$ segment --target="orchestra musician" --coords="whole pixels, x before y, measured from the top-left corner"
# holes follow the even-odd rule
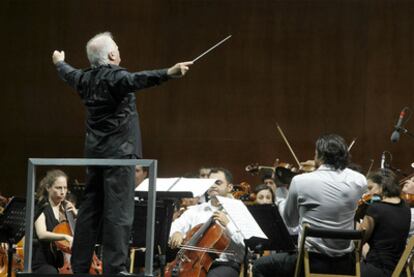
[[[187,232],[197,225],[207,222],[212,215],[215,220],[225,227],[231,238],[231,243],[226,251],[233,250],[235,255],[220,254],[214,261],[208,272],[208,277],[235,277],[239,276],[240,268],[244,255],[244,248],[243,237],[232,222],[228,218],[224,212],[219,210],[219,204],[217,200],[214,196],[220,195],[227,198],[232,189],[232,175],[227,169],[221,168],[212,168],[209,174],[209,178],[217,179],[214,185],[212,185],[208,191],[209,201],[198,205],[189,207],[179,218],[173,221],[170,233],[170,244],[171,248],[176,248],[183,244],[184,239],[190,239],[185,237]]]
[[[414,176],[410,178],[409,178],[404,182],[402,190],[403,193],[412,196],[414,196]],[[411,222],[409,236],[411,237],[414,233],[414,208],[412,205],[411,208]]]
[[[121,59],[119,49],[110,32],[98,34],[89,40],[86,46],[86,51],[91,68],[83,70],[74,68],[65,62],[65,55],[63,51],[54,51],[52,57],[60,78],[77,91],[87,110],[85,149],[85,158],[94,158],[134,159],[142,157],[141,140],[135,94],[137,90],[155,86],[172,78],[178,78],[184,76],[193,62],[179,63],[167,69],[137,72],[132,73],[119,66]],[[85,197],[80,207],[77,226],[75,233],[72,251],[72,268],[74,273],[88,273],[98,234],[98,230],[102,224],[103,270],[105,274],[128,274],[126,267],[128,255],[128,244],[133,223],[134,203],[134,167],[96,167],[92,166],[87,168],[87,173]]]
[[[53,228],[66,219],[66,215],[65,210],[76,215],[77,211],[71,202],[65,200],[67,193],[67,183],[68,177],[62,170],[55,169],[47,172],[46,176],[41,181],[37,193],[38,198],[37,213],[39,215],[34,224],[35,229],[34,236],[36,241],[33,246],[33,261],[32,266],[33,272],[45,274],[54,274],[58,273],[58,268],[63,266],[63,257],[61,252],[56,250],[55,245],[50,242],[65,240],[72,243],[72,236],[65,234],[53,233]]]
[[[306,223],[313,227],[317,227],[344,230],[354,228],[354,215],[358,201],[367,187],[366,178],[359,173],[347,168],[349,156],[347,146],[343,138],[335,134],[330,134],[319,137],[316,143],[315,162],[318,167],[315,171],[298,175],[293,178],[286,198],[280,198],[277,190],[276,194],[280,212],[288,227],[301,226]],[[305,245],[311,253],[310,257],[313,271],[320,272],[342,272],[346,273],[352,271],[352,258],[350,254],[354,245],[350,242],[325,240],[310,238]],[[260,258],[254,262],[253,273],[255,277],[268,276],[293,276],[297,257],[297,253],[273,253],[269,256]]]
[[[201,178],[208,178],[211,168],[204,166],[203,166],[199,168],[198,177]]]
[[[145,167],[139,165],[136,165],[135,168],[135,188],[137,188],[148,176],[148,169],[149,168]]]
[[[275,203],[275,196],[274,192],[272,188],[265,184],[261,184],[261,185],[256,186],[254,191],[256,199],[255,200],[255,204],[263,205],[264,204],[271,204]]]
[[[392,273],[401,255],[404,250],[410,227],[411,217],[410,209],[400,197],[400,187],[396,179],[396,175],[390,169],[382,169],[372,173],[368,177],[368,194],[380,196],[377,200],[372,202],[368,207],[362,222],[357,228],[365,230],[365,234],[363,242],[366,242],[369,247],[368,253],[363,252],[365,258],[361,264],[361,277],[371,277],[391,276]]]

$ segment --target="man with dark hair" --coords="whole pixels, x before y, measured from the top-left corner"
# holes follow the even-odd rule
[[[199,178],[209,178],[210,168],[205,166],[203,166],[199,168],[198,177]]]
[[[136,165],[135,168],[135,188],[137,188],[148,176],[148,169],[149,168],[145,167],[139,165]]]
[[[76,69],[64,62],[65,56],[63,51],[54,51],[52,57],[60,78],[77,91],[87,111],[85,147],[85,158],[106,158],[125,159],[142,158],[140,129],[136,107],[136,99],[134,93],[138,90],[157,85],[172,78],[181,77],[188,71],[192,62],[179,63],[167,69],[138,72],[132,73],[119,66],[121,61],[119,49],[109,32],[98,34],[88,41],[86,49],[91,68],[84,70]],[[74,273],[87,273],[90,267],[92,256],[98,233],[98,228],[102,222],[103,266],[103,273],[108,274],[116,274],[126,272],[126,264],[131,227],[133,222],[134,202],[134,167],[94,167],[87,167],[87,174],[85,196],[79,211],[72,250],[71,264]]]
[[[179,247],[183,241],[188,231],[197,225],[205,223],[212,217],[221,225],[225,228],[228,235],[231,241],[229,246],[226,250],[228,253],[234,251],[234,255],[224,254],[220,254],[214,261],[212,265],[208,270],[207,277],[238,277],[240,272],[240,266],[244,256],[244,248],[243,237],[232,221],[230,221],[225,212],[219,209],[219,202],[215,196],[227,197],[233,188],[232,181],[232,175],[227,169],[221,168],[212,168],[209,174],[209,178],[216,179],[215,183],[207,192],[210,198],[208,202],[189,207],[183,214],[172,223],[170,234],[170,246],[173,248]]]
[[[301,229],[305,223],[313,227],[317,227],[342,230],[354,230],[354,216],[358,201],[366,190],[367,184],[365,177],[359,173],[347,168],[349,155],[346,144],[342,137],[334,134],[321,136],[316,142],[315,163],[318,168],[314,172],[298,175],[293,178],[286,198],[279,197],[278,188],[276,194],[280,212],[288,227],[293,227],[299,225]],[[308,238],[305,245],[312,254],[311,258],[314,266],[312,271],[321,272],[327,272],[333,268],[338,272],[351,270],[349,253],[354,249],[351,241],[325,240],[314,238]],[[256,260],[254,266],[254,276],[293,276],[296,262],[297,254],[279,253]]]

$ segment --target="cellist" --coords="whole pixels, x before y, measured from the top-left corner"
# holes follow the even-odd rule
[[[65,240],[72,243],[73,237],[66,234],[60,234],[52,232],[55,226],[66,219],[65,208],[69,212],[73,212],[75,216],[78,212],[71,202],[65,200],[67,192],[67,183],[68,177],[63,171],[56,169],[47,172],[46,176],[41,181],[37,193],[38,198],[37,213],[39,215],[35,222],[35,230],[34,235],[37,240],[33,246],[33,259],[32,268],[34,273],[51,274],[57,274],[59,267],[63,266],[63,256],[55,247],[51,242],[56,241]]]
[[[233,251],[234,255],[221,254],[214,261],[208,272],[207,277],[215,276],[220,277],[239,277],[240,267],[244,257],[244,247],[243,238],[241,234],[235,226],[229,219],[224,212],[219,210],[219,204],[213,196],[218,196],[228,197],[232,189],[232,175],[227,169],[221,168],[212,168],[209,174],[209,178],[218,179],[215,183],[208,191],[209,201],[189,208],[177,219],[172,224],[170,235],[170,245],[173,249],[179,247],[184,241],[186,233],[198,224],[202,224],[206,222],[212,217],[223,226],[225,226],[232,241],[226,251]]]

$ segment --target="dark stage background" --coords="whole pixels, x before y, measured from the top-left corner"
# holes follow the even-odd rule
[[[111,31],[121,50],[122,66],[134,71],[171,66],[177,62],[191,59],[230,33],[234,37],[196,63],[186,77],[137,94],[137,101],[141,119],[145,157],[159,160],[159,175],[163,177],[178,176],[195,171],[202,165],[217,165],[227,167],[234,173],[236,182],[247,180],[253,183],[259,181],[244,172],[244,167],[253,161],[269,166],[275,158],[294,163],[293,159],[276,130],[276,121],[283,128],[300,161],[313,158],[315,140],[322,133],[333,132],[341,134],[349,143],[354,137],[358,138],[352,150],[353,160],[367,170],[371,159],[375,159],[374,167],[378,167],[382,151],[387,150],[393,154],[392,165],[411,174],[414,140],[405,136],[396,144],[391,144],[389,139],[400,110],[405,106],[413,107],[414,37],[414,1],[348,0],[279,1],[275,0],[196,0],[60,1],[56,0],[40,1],[2,0],[0,6],[0,22],[2,66],[0,70],[1,82],[0,190],[4,195],[25,194],[27,158],[32,157],[82,157],[84,132],[84,109],[76,94],[58,78],[51,60],[52,50],[65,49],[67,61],[77,67],[88,67],[84,48],[88,39],[98,32]],[[84,169],[68,169],[71,178],[84,179]],[[405,126],[414,132],[414,119]]]

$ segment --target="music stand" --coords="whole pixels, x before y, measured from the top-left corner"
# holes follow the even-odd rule
[[[188,197],[188,193],[186,192],[181,195],[176,192],[170,193],[170,197],[168,192],[162,192],[160,195],[157,191],[157,196],[155,218],[155,224],[154,245],[158,246],[160,252],[158,256],[159,263],[161,270],[161,277],[164,273],[164,268],[166,261],[166,254],[171,226],[175,206],[177,198]],[[137,192],[134,194],[144,200],[135,200],[135,208],[134,221],[132,231],[132,240],[131,245],[138,248],[142,247],[146,247],[146,228],[147,206],[146,194],[142,192]]]
[[[25,213],[26,203],[25,198],[13,197],[10,201],[6,206],[0,218],[0,242],[6,242],[8,245],[8,276],[11,276],[13,255],[13,245],[20,241],[23,237],[25,232]]]
[[[246,252],[247,254],[247,248],[254,249],[260,248],[260,250],[274,250],[282,252],[291,252],[296,250],[296,247],[278,210],[277,206],[273,204],[265,205],[256,205],[246,206],[260,227],[269,239],[267,240],[254,237],[244,240],[246,248]],[[248,257],[246,256],[245,264],[247,261]],[[245,267],[247,271],[247,266],[245,266]]]

